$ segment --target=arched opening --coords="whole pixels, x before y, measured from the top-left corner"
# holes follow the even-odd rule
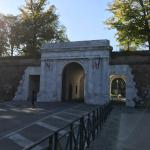
[[[110,94],[111,100],[120,100],[121,101],[126,99],[126,84],[124,79],[120,77],[115,77],[117,78],[113,78],[111,82],[110,89],[111,87]]]
[[[65,67],[62,74],[62,100],[65,101],[69,101],[84,102],[84,87],[85,73],[83,67],[79,64],[74,62],[72,63],[71,63],[66,66]]]

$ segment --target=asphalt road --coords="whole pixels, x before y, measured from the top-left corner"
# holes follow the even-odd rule
[[[0,150],[20,150],[29,145],[35,142],[45,136],[63,127],[67,124],[87,113],[93,110],[96,106],[77,103],[37,103],[35,108],[32,108],[30,103],[28,102],[6,102],[4,103],[0,103]],[[39,150],[38,149],[40,150],[40,147],[39,147],[35,149]]]

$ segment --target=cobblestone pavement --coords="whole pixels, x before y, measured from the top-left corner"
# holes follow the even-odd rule
[[[57,130],[63,127],[67,124],[78,118],[86,113],[90,112],[91,111],[97,107],[98,106],[75,103],[38,103],[36,104],[36,108],[32,108],[30,103],[24,102],[6,102],[4,103],[0,103],[0,150],[20,150],[27,146]],[[36,150],[40,150],[42,148],[40,147],[36,147]]]
[[[106,122],[103,127],[102,130],[98,136],[97,134],[96,140],[92,143],[88,149],[89,150],[150,150],[150,112],[146,111],[136,110],[134,108],[122,107],[119,106],[114,108],[111,114]]]

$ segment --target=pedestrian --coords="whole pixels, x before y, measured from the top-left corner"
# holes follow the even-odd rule
[[[32,108],[35,108],[35,106],[36,94],[34,90],[32,92]]]

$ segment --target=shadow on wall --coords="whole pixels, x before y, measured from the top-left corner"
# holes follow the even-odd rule
[[[17,86],[18,86],[21,79],[22,75],[23,74],[26,67],[24,66],[0,66],[1,70],[0,68],[0,100],[12,100],[15,95],[16,89],[17,91]]]
[[[25,70],[28,66],[40,66],[40,59],[38,58],[29,58],[23,57],[19,56],[21,57],[10,57],[0,58],[0,100],[12,100],[15,95],[15,93],[17,90],[18,85],[21,80]]]

